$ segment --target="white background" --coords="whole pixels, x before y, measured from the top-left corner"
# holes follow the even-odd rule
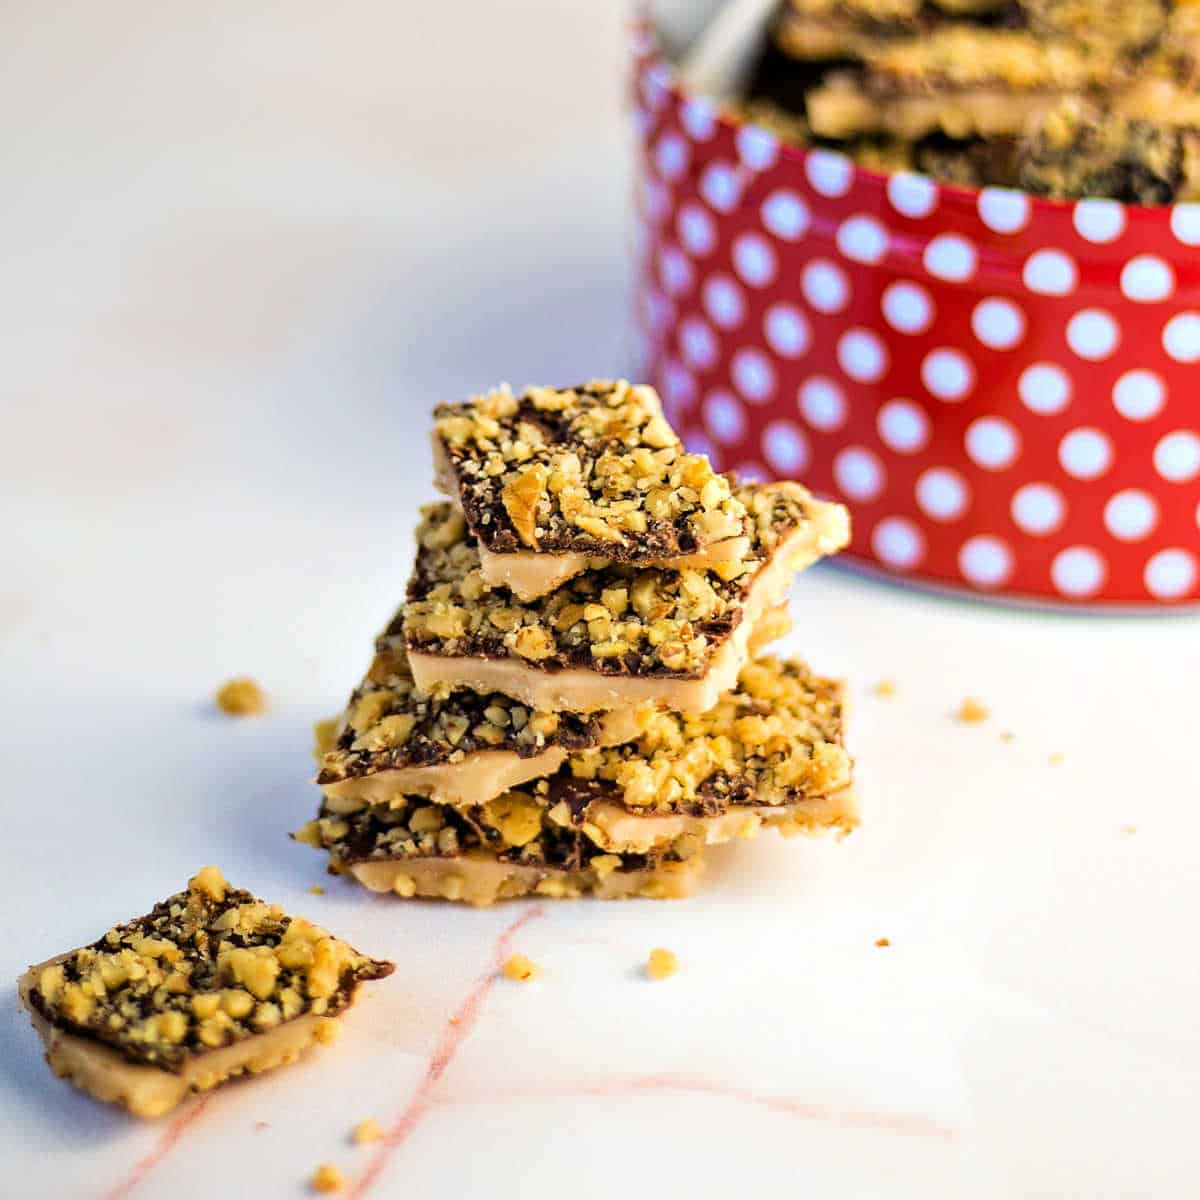
[[[348,1017],[342,1046],[151,1126],[100,1107],[51,1077],[11,990],[0,1006],[0,1193],[15,1197],[299,1195],[317,1162],[336,1161],[356,1180],[377,1161],[376,1196],[728,1195],[1129,1197],[1185,1195],[1200,1169],[1194,1122],[1200,1094],[1196,722],[1200,627],[1194,617],[1118,620],[1033,614],[941,600],[820,568],[795,590],[796,650],[851,681],[865,825],[843,844],[764,839],[715,854],[702,893],[687,904],[548,905],[515,936],[546,974],[532,987],[490,982],[496,940],[527,906],[484,912],[375,899],[338,880],[314,897],[321,859],[284,836],[311,814],[309,725],[341,704],[403,589],[416,507],[430,496],[425,435],[430,404],[497,382],[563,381],[628,371],[628,164],[621,6],[615,3],[56,3],[7,4],[0,53],[3,538],[0,613],[5,753],[2,973],[94,938],[216,861],[234,881],[319,919],[399,968]],[[261,680],[275,701],[268,719],[236,723],[214,714],[210,695],[224,678],[244,672]],[[637,970],[652,945],[676,949],[683,973],[652,985]],[[350,1147],[349,1127],[373,1115],[397,1134],[392,1149]],[[967,693],[986,702],[992,719],[968,728],[950,715]],[[871,693],[885,675],[900,687],[891,700]]]

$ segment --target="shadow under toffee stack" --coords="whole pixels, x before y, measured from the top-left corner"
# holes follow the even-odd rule
[[[671,898],[685,896],[702,866],[704,847],[774,827],[785,833],[851,830],[856,822],[850,759],[844,747],[842,685],[813,674],[803,662],[763,655],[762,648],[790,628],[785,605],[794,574],[847,544],[850,523],[842,506],[817,501],[799,483],[741,484],[682,447],[651,388],[600,380],[577,388],[502,389],[434,411],[434,475],[447,500],[424,508],[406,599],[377,640],[373,661],[340,717],[317,726],[321,811],[293,836],[327,853],[331,872],[350,875],[373,891],[485,904],[521,895]]]

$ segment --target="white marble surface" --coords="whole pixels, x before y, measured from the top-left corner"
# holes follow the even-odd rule
[[[865,822],[844,844],[763,840],[716,855],[701,895],[686,904],[512,906],[484,912],[377,900],[336,881],[318,898],[319,857],[284,836],[310,813],[309,725],[341,702],[405,579],[415,508],[429,493],[423,436],[428,404],[479,386],[625,369],[627,140],[620,114],[620,5],[522,5],[70,3],[10,4],[0,51],[5,219],[0,227],[5,550],[0,566],[0,649],[6,741],[3,976],[142,910],[206,861],[400,964],[349,1017],[341,1047],[145,1126],[99,1107],[50,1077],[12,993],[0,1005],[0,1193],[7,1197],[298,1196],[318,1161],[340,1163],[363,1196],[516,1196],[1179,1197],[1195,1187],[1200,1074],[1195,684],[1200,675],[1198,619],[1087,619],[994,610],[815,570],[795,592],[796,647],[852,681]],[[269,719],[233,724],[210,710],[213,687],[232,673],[253,673],[275,698]],[[529,988],[494,979],[498,939],[510,935],[546,972]],[[677,950],[683,973],[652,985],[637,970],[654,944]],[[349,1127],[372,1115],[393,1131],[391,1145],[352,1149]],[[979,695],[994,715],[969,728],[949,716],[965,694]],[[899,681],[894,699],[871,694],[882,675]]]

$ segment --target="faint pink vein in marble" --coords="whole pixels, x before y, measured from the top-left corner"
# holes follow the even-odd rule
[[[364,1196],[376,1182],[394,1152],[407,1141],[433,1103],[435,1090],[463,1044],[470,1035],[497,980],[499,968],[510,953],[514,937],[528,922],[543,915],[543,907],[537,906],[530,909],[508,926],[496,941],[489,966],[477,980],[445,1025],[432,1054],[421,1082],[386,1134],[369,1165],[347,1194],[349,1200]]]
[[[104,1195],[106,1200],[122,1200],[133,1193],[172,1151],[188,1129],[203,1114],[213,1097],[213,1093],[209,1092],[184,1110],[165,1126],[150,1153],[137,1162],[127,1177]]]
[[[955,1130],[923,1116],[858,1109],[844,1109],[691,1077],[675,1076],[647,1076],[589,1085],[516,1090],[502,1094],[490,1093],[490,1100],[545,1099],[567,1096],[607,1097],[659,1091],[716,1096],[756,1106],[799,1119],[870,1129],[902,1135],[952,1140],[957,1136]],[[463,1100],[460,1096],[447,1096],[431,1103],[455,1104]]]

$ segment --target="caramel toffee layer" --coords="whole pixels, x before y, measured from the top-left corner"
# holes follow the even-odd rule
[[[294,835],[298,840],[328,851],[331,872],[350,874],[372,890],[482,904],[529,894],[567,898],[589,893],[604,899],[638,895],[650,898],[671,898],[686,895],[701,865],[698,845],[639,854],[614,854],[603,851],[580,830],[550,824],[540,806],[492,803],[470,813],[435,805],[400,808],[382,804],[350,814],[332,814],[327,808]],[[505,830],[481,824],[479,815],[493,816]]]
[[[533,551],[542,556],[566,555],[589,556],[620,562],[640,562],[694,555],[710,544],[741,536],[744,513],[725,477],[715,473],[704,455],[687,454],[662,414],[660,400],[652,388],[598,380],[576,388],[531,387],[518,397],[505,387],[461,404],[440,405],[435,411],[434,450],[437,485],[455,498],[483,551],[491,556]]]
[[[416,793],[454,804],[486,800],[514,785],[555,771],[570,751],[629,740],[635,736],[650,713],[638,708],[589,715],[535,711],[499,692],[486,695],[461,690],[440,698],[420,691],[414,684],[402,636],[385,633],[379,640],[373,663],[330,733],[330,744],[318,746],[319,784],[331,803],[373,802]],[[397,628],[402,622],[402,608],[388,628]]]
[[[393,972],[393,964],[368,958],[306,920],[287,916],[278,906],[266,904],[245,891],[229,887],[215,868],[205,868],[179,893],[158,904],[149,914],[115,927],[90,946],[70,952],[31,972],[22,989],[27,1006],[51,1030],[80,1042],[95,1043],[114,1053],[110,1065],[123,1061],[178,1075],[205,1056],[265,1037],[305,1018],[329,1018],[348,1008],[361,981],[381,978]]]
[[[585,712],[649,700],[675,710],[704,711],[735,681],[754,622],[784,598],[793,573],[848,541],[848,519],[842,507],[816,501],[798,484],[740,486],[738,493],[751,519],[751,557],[708,573],[637,568],[621,564],[583,574],[535,603],[517,604],[506,590],[490,590],[481,579],[476,545],[456,511],[446,504],[429,507],[418,533],[419,551],[400,628],[389,627],[384,637],[403,632],[416,685],[426,690],[468,688],[481,692],[498,690],[536,708]]]

